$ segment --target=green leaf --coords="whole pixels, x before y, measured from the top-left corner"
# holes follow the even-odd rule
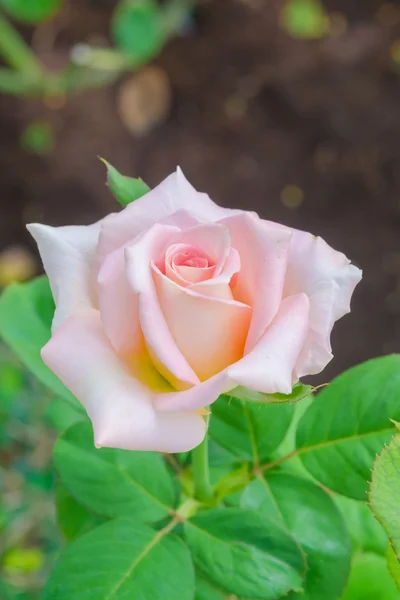
[[[148,193],[151,189],[139,178],[133,178],[122,175],[109,163],[105,160],[101,159],[107,168],[107,184],[110,190],[118,202],[124,207],[130,203]]]
[[[287,403],[291,404],[296,403],[306,398],[312,394],[314,388],[312,386],[299,383],[292,388],[292,393],[288,395],[276,393],[277,394],[268,394],[257,392],[243,386],[239,386],[232,391],[230,395],[246,402],[252,402],[260,404],[282,404]]]
[[[290,424],[295,407],[288,404],[283,405],[257,404],[246,402],[232,396],[222,395],[212,406],[212,417],[210,421],[209,432],[212,439],[225,449],[244,460],[252,461],[257,464],[264,461],[277,447],[283,439]]]
[[[22,393],[26,386],[26,382],[22,371],[19,365],[14,364],[14,357],[9,356],[7,351],[0,346],[0,379],[1,383],[0,388],[0,415],[4,414],[8,415],[11,411],[17,395]]]
[[[400,420],[400,355],[391,355],[368,361],[349,370],[338,377],[318,395],[299,422],[296,438],[296,445],[303,464],[312,475],[327,487],[341,494],[360,500],[366,500],[366,493],[374,459],[393,435],[396,426],[389,419]]]
[[[64,0],[0,0],[0,6],[10,14],[14,18],[26,23],[36,23],[50,19],[57,11],[61,6]]]
[[[44,591],[42,600],[194,600],[194,573],[189,551],[182,540],[168,533],[171,526],[157,532],[145,525],[126,518],[121,518],[102,525],[71,543],[60,557],[53,570]]]
[[[214,495],[217,500],[221,500],[226,496],[233,494],[244,489],[250,480],[250,475],[248,471],[248,464],[244,463],[241,467],[233,471],[229,470],[228,473],[222,475],[217,481],[214,487]]]
[[[50,330],[55,308],[54,302],[48,279],[46,276],[40,276],[35,278],[28,282],[24,283],[15,283],[10,285],[2,294],[2,298],[7,295],[7,292],[11,293],[10,290],[14,293],[14,296],[18,298],[17,303],[20,299],[20,295],[23,295],[32,305],[32,311],[34,311],[38,318],[46,328],[50,338]]]
[[[390,576],[386,562],[384,558],[373,554],[355,555],[348,585],[340,600],[400,600],[400,594]]]
[[[111,30],[116,45],[139,62],[146,62],[155,56],[161,48],[164,41],[162,14],[160,9],[155,0],[121,0],[114,13],[111,26]]]
[[[89,419],[80,404],[76,403],[72,404],[65,400],[64,398],[56,397],[51,402],[46,409],[45,417],[50,426],[60,431],[60,432],[70,428],[73,424]]]
[[[241,462],[239,458],[233,454],[230,450],[221,446],[214,441],[210,436],[209,439],[209,462],[210,466],[216,467],[223,466],[230,466],[233,471],[236,465],[240,465]]]
[[[98,514],[110,517],[123,516],[131,516],[143,522],[151,522],[163,519],[170,514],[175,503],[174,483],[161,456],[151,452],[136,452],[107,448],[95,449],[92,430],[90,423],[81,421],[60,436],[54,448],[54,462],[62,482],[71,495],[80,503]]]
[[[285,595],[291,590],[300,591],[305,570],[304,558],[295,540],[281,527],[262,514],[254,511],[228,508],[224,509],[215,509],[199,514],[184,524],[184,536],[191,549],[196,566],[212,581],[232,594],[242,595],[265,600],[275,600]]]
[[[58,524],[62,532],[67,540],[71,540],[80,536],[104,522],[106,518],[97,515],[80,504],[71,496],[62,484],[59,481],[56,486],[55,497]]]
[[[290,425],[284,438],[275,452],[271,456],[269,460],[278,460],[289,455],[291,456],[290,460],[283,462],[280,466],[280,470],[311,480],[313,479],[303,465],[300,458],[297,454],[295,440],[297,427],[301,418],[313,401],[313,396],[309,395],[308,397],[293,406],[294,412]]]
[[[51,336],[51,322],[54,311],[54,304],[47,277],[42,276],[23,284],[13,284],[6,288],[0,297],[0,335],[21,361],[42,383],[56,394],[67,399],[76,406],[80,406],[78,402],[55,375],[48,369],[41,359],[40,352],[41,348],[47,343]]]
[[[200,575],[201,574],[196,574],[196,589],[195,600],[229,600],[232,596],[225,592],[217,588],[212,584],[205,579],[205,577]]]
[[[185,466],[189,461],[190,456],[190,452],[182,452],[180,453],[176,453],[175,456],[177,460],[180,465]]]
[[[283,473],[275,472],[253,480],[242,494],[241,507],[256,510],[285,528],[297,541],[307,559],[308,567],[303,594],[290,593],[287,600],[322,600],[336,600],[344,588],[350,570],[351,546],[348,534],[342,517],[331,498],[319,487],[307,480]]]
[[[283,27],[289,34],[295,38],[304,39],[317,39],[322,37],[327,33],[329,23],[327,14],[322,3],[318,0],[287,0],[285,5],[281,14],[281,23]]]
[[[376,459],[372,473],[372,480],[369,495],[370,507],[378,521],[382,524],[388,535],[399,561],[400,559],[400,449],[400,434],[398,433],[389,444]]]
[[[375,518],[365,502],[358,501],[342,496],[337,496],[333,499],[344,517],[352,542],[354,552],[363,553],[375,553],[384,556],[388,545],[388,537],[385,531],[381,525]]]
[[[400,591],[400,562],[393,549],[389,544],[387,550],[386,555],[389,571],[399,591]]]

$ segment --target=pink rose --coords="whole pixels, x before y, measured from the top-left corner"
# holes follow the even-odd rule
[[[117,214],[113,214],[90,226],[71,226],[55,228],[38,224],[28,226],[38,245],[52,289],[56,305],[51,338],[41,352],[44,362],[84,405],[92,421],[97,445],[121,448],[173,452],[190,450],[201,442],[205,434],[204,409],[224,393],[240,385],[259,392],[289,394],[300,377],[320,372],[332,358],[330,336],[334,322],[348,312],[351,295],[362,274],[343,254],[332,250],[321,238],[261,219],[255,213],[220,208],[205,194],[197,192],[179,169],[156,188]]]

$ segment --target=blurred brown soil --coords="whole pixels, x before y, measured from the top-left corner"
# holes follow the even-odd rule
[[[326,381],[346,367],[382,353],[400,352],[400,64],[393,61],[393,45],[400,36],[400,4],[369,0],[326,0],[325,5],[335,15],[333,32],[322,40],[302,42],[289,37],[279,26],[281,0],[213,0],[201,2],[190,34],[170,42],[155,62],[169,74],[173,99],[168,119],[145,136],[137,139],[124,128],[115,110],[119,86],[71,97],[63,108],[52,110],[32,101],[0,96],[0,248],[16,243],[34,248],[23,226],[27,221],[40,221],[55,225],[90,222],[117,208],[104,184],[105,172],[96,155],[105,157],[124,173],[141,176],[149,185],[155,185],[179,164],[196,187],[209,193],[219,204],[256,210],[264,217],[319,234],[364,269],[364,278],[355,295],[352,314],[341,321],[333,335],[334,361],[318,381]],[[69,43],[87,40],[95,32],[107,35],[109,15],[114,3],[106,0],[71,0],[57,34],[55,49],[46,41],[46,32],[36,40],[44,60],[53,66],[63,62]],[[56,131],[56,151],[43,159],[20,149],[19,136],[30,120],[40,117],[50,119]]]

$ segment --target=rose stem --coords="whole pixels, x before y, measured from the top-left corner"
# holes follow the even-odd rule
[[[201,501],[207,501],[213,499],[213,489],[210,480],[208,452],[208,433],[206,433],[205,437],[201,444],[192,450],[192,467],[195,490],[195,497]]]

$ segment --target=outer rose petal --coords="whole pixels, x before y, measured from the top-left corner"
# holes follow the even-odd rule
[[[288,228],[272,227],[253,213],[248,213],[244,213],[223,219],[221,222],[229,228],[231,234],[232,246],[237,249],[240,255],[241,268],[238,274],[233,292],[235,298],[253,307],[253,316],[246,345],[245,352],[249,352],[261,337],[277,313],[281,302],[287,262],[287,255],[292,232]]]
[[[175,226],[181,229],[186,229],[193,226],[198,225],[202,223],[202,221],[195,217],[192,213],[187,210],[181,209],[166,218],[161,220],[160,223],[163,224]]]
[[[350,300],[357,283],[361,280],[362,273],[358,268],[351,264],[345,255],[332,249],[323,239],[301,231],[293,231],[293,236],[290,248],[284,293],[285,297],[300,292],[304,292],[310,297],[310,330],[304,347],[296,367],[297,377],[319,373],[328,363],[332,357],[330,342],[330,335],[335,321],[350,311]]]
[[[147,346],[160,373],[177,388],[181,387],[182,383],[192,385],[200,381],[177,346],[172,336],[160,307],[152,275],[151,263],[152,259],[157,262],[173,238],[178,228],[164,225],[155,224],[131,246],[125,249],[126,267],[126,273],[127,279],[134,293],[138,295],[140,324]]]
[[[202,381],[225,369],[229,365],[242,358],[252,311],[249,306],[232,300],[228,301],[199,294],[190,288],[183,288],[165,276],[155,266],[154,276],[159,302],[170,331],[178,347],[198,377]]]
[[[151,450],[163,452],[176,452],[187,451],[198,445],[204,438],[206,427],[203,418],[195,412],[182,411],[171,413],[161,413],[154,409],[152,398],[152,392],[133,378],[128,367],[118,357],[109,344],[103,333],[99,313],[95,310],[87,310],[71,317],[55,334],[42,351],[42,358],[47,365],[84,405],[93,423],[96,445],[135,450]]]
[[[143,338],[139,318],[139,306],[138,297],[129,285],[126,277],[124,248],[119,248],[106,257],[101,267],[98,278],[99,288],[99,305],[102,323],[106,334],[117,352],[124,354],[137,351],[143,344]]]
[[[277,393],[290,394],[292,390],[293,378],[293,371],[307,335],[309,327],[309,317],[310,303],[306,294],[299,294],[287,298],[282,302],[278,313],[266,332],[250,353],[229,369],[229,374],[239,384],[259,392],[263,392],[268,394]]]
[[[158,395],[156,405],[159,410],[171,411],[183,409],[188,410],[197,410],[214,402],[220,394],[228,392],[239,385],[243,385],[255,390],[270,394],[275,393],[291,393],[293,371],[308,330],[309,300],[305,294],[298,294],[283,301],[278,313],[262,338],[251,352],[242,359],[199,385],[183,392],[174,392]]]
[[[118,214],[112,215],[104,220],[100,237],[99,248],[99,257],[100,261],[110,252],[132,240],[138,235],[156,223],[167,219],[175,213],[186,209],[201,221],[213,222],[240,211],[221,208],[210,199],[207,194],[197,192],[184,176],[179,166],[177,171],[169,176],[154,189],[128,206]],[[183,222],[187,222],[187,218],[183,219],[182,212],[179,219]]]
[[[96,251],[102,220],[88,226],[76,226],[54,227],[38,224],[28,224],[27,228],[37,243],[44,267],[49,279],[56,306],[52,327],[53,332],[71,315],[83,308],[97,307],[97,296],[95,284],[93,280],[93,269],[96,259]]]

